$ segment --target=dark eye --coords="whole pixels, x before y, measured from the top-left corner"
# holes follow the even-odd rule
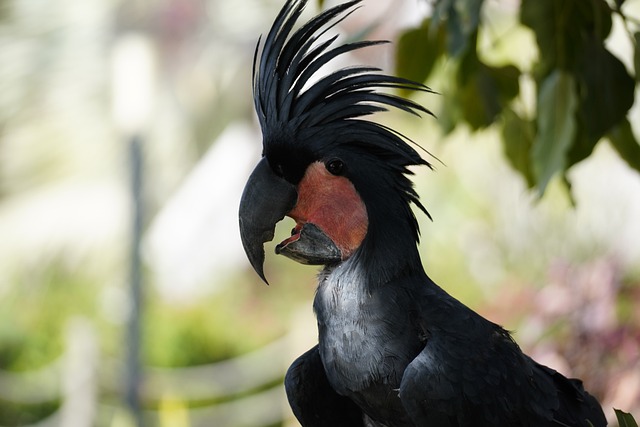
[[[336,175],[340,175],[344,172],[345,166],[342,160],[335,158],[337,159],[332,159],[330,160],[325,164],[326,168],[331,174]]]

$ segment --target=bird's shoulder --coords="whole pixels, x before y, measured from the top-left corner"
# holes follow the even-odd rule
[[[523,353],[508,331],[484,318],[438,288],[429,287],[426,295],[419,293],[414,299],[414,321],[424,338],[424,348],[406,368],[401,382],[400,397],[408,412],[418,419],[437,423],[441,425],[478,425],[479,419],[491,425],[544,425],[551,422],[554,411],[559,405],[553,382],[550,377],[540,370],[535,362]]]

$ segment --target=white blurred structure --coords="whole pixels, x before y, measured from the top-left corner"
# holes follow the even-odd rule
[[[141,33],[133,32],[120,36],[113,48],[112,59],[112,112],[115,123],[119,130],[126,135],[136,134],[146,130],[153,113],[156,89],[157,69],[155,49],[153,41],[150,37]]]
[[[260,155],[261,135],[247,123],[237,123],[229,126],[211,146],[209,150],[186,178],[181,186],[167,202],[152,222],[145,237],[144,254],[147,265],[155,277],[153,282],[164,296],[171,299],[189,300],[215,290],[225,282],[220,277],[247,264],[239,234],[237,213],[241,194],[247,178]]]

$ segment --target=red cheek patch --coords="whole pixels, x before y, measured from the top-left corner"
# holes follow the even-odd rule
[[[322,162],[314,162],[308,168],[298,187],[298,200],[296,206],[288,215],[299,225],[309,222],[314,224],[330,237],[342,253],[343,260],[348,258],[361,244],[366,234],[368,226],[368,218],[365,205],[351,182],[343,176],[335,176],[328,172]]]

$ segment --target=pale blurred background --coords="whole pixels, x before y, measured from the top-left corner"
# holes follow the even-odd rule
[[[295,425],[281,385],[285,370],[294,358],[314,344],[317,335],[311,306],[316,271],[272,255],[273,246],[267,247],[266,272],[273,286],[267,288],[252,271],[242,251],[237,226],[237,207],[244,182],[260,155],[261,139],[252,108],[251,61],[258,36],[267,32],[282,0],[148,0],[142,1],[0,0],[0,426],[97,426],[246,427]],[[560,182],[553,182],[543,198],[529,192],[521,177],[507,165],[494,128],[473,134],[460,130],[444,138],[433,118],[415,119],[391,113],[386,119],[440,159],[435,172],[416,170],[415,183],[434,221],[421,217],[423,261],[429,274],[449,292],[490,319],[511,330],[525,351],[567,375],[580,377],[601,400],[610,420],[614,407],[640,414],[640,175],[629,168],[603,140],[593,156],[570,170],[574,206]],[[403,29],[417,24],[429,10],[423,0],[364,0],[364,6],[340,28],[349,35],[369,30],[368,37],[394,40]],[[509,28],[495,53],[525,66],[534,54],[532,33],[515,25],[516,1],[488,1],[486,13],[495,16],[494,28]],[[374,63],[393,73],[393,45],[360,52],[348,61]],[[617,29],[610,38],[611,49],[631,59],[628,46],[616,42]],[[444,94],[418,98],[436,112]],[[637,104],[629,119],[640,136],[640,114]],[[640,0],[628,0],[628,10],[640,17]],[[312,0],[305,17],[319,10]],[[438,91],[438,78],[428,84]]]

